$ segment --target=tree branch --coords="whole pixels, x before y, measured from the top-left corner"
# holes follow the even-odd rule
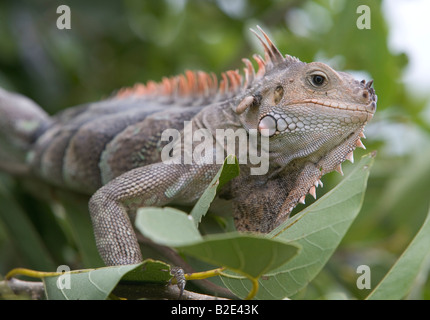
[[[166,286],[151,284],[139,284],[121,283],[114,289],[113,294],[120,299],[124,297],[131,300],[136,299],[145,299],[156,300],[160,299],[175,300],[225,300],[227,299],[214,296],[196,293],[194,292],[185,290],[179,299],[179,288],[175,285],[166,285]],[[0,297],[4,299],[13,299],[28,298],[34,300],[46,300],[44,286],[42,282],[25,281],[13,278],[7,281],[0,281]]]
[[[33,300],[41,300],[45,299],[44,288],[43,283],[41,282],[24,281],[17,279],[13,278],[7,281],[0,281],[0,297],[4,299],[14,299],[25,298],[27,297]]]

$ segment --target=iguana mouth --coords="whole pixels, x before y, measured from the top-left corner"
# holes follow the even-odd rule
[[[366,112],[372,115],[373,115],[376,109],[376,102],[372,101],[368,104],[367,105],[363,104],[351,104],[343,103],[335,101],[323,101],[316,99],[307,99],[300,101],[296,101],[290,104],[299,104],[310,103],[330,108],[341,110],[349,111]]]
[[[273,110],[260,116],[258,128],[263,135],[262,129],[268,129],[267,135],[271,137],[282,133],[309,130],[311,125],[318,126],[322,123],[327,125],[331,125],[329,120],[317,119],[301,121],[299,116],[296,115],[287,111]],[[364,125],[371,120],[376,109],[376,103],[373,101],[367,105],[353,104],[344,104],[328,101],[322,101],[314,99],[308,99],[306,100],[290,102],[287,106],[308,105],[317,106],[333,110],[340,110],[344,112],[343,116],[337,116],[337,121],[338,123],[342,122],[346,124],[353,124],[356,126]]]

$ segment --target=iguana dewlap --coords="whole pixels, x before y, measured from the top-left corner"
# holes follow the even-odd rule
[[[269,165],[266,174],[252,174],[251,169],[256,165],[249,162],[240,164],[241,174],[223,188],[221,196],[232,200],[235,224],[238,230],[268,232],[285,220],[298,202],[303,202],[308,193],[314,196],[322,175],[334,170],[341,171],[341,163],[347,159],[353,161],[352,152],[357,147],[362,147],[363,128],[375,112],[377,99],[371,82],[355,80],[351,75],[334,70],[325,64],[317,62],[305,63],[289,55],[283,56],[260,28],[263,38],[258,36],[264,48],[265,57],[253,56],[259,66],[256,72],[251,62],[244,58],[245,67],[243,76],[236,71],[226,71],[219,80],[212,74],[188,71],[183,75],[163,79],[160,83],[151,82],[120,91],[109,99],[69,109],[51,117],[29,99],[0,89],[0,168],[11,173],[36,175],[48,183],[91,195],[89,206],[99,252],[107,265],[136,263],[142,260],[140,249],[128,215],[129,211],[142,206],[163,206],[171,204],[191,204],[197,200],[220,168],[220,164],[215,162],[215,154],[198,153],[191,163],[186,161],[185,143],[197,148],[200,141],[185,142],[184,124],[194,134],[205,132],[215,136],[219,129],[243,130],[250,138],[252,132],[257,132],[257,138],[267,138],[269,143],[268,154]],[[178,160],[164,163],[161,156],[164,147],[173,141],[162,141],[163,131],[177,129],[181,134],[175,141],[181,141]],[[217,143],[214,138],[213,150]]]

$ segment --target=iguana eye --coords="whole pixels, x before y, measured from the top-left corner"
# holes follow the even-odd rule
[[[316,87],[322,86],[325,82],[326,80],[324,76],[317,74],[316,75],[312,75],[312,81],[313,85],[318,86]]]

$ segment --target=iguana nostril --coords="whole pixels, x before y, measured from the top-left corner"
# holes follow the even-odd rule
[[[366,107],[369,112],[374,112],[376,109],[376,103],[375,101],[371,101],[373,102],[371,103]]]

